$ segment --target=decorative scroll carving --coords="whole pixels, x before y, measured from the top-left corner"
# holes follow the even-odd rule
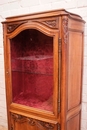
[[[41,121],[31,118],[22,116],[17,114],[11,113],[12,118],[17,122],[22,122],[20,123],[28,122],[30,125],[35,126],[35,125],[42,130],[53,130],[55,126],[55,125],[50,123]],[[11,130],[13,130],[13,127],[11,127]]]
[[[18,24],[13,24],[15,25],[8,25],[7,28],[7,32],[9,33],[15,30],[18,26]]]
[[[44,21],[43,23],[53,28],[57,27],[56,26],[56,20],[50,20],[48,21]]]
[[[65,45],[68,41],[68,18],[64,18],[63,21],[63,38]]]
[[[17,114],[11,113],[12,118],[16,119],[14,120],[22,119],[22,116]]]
[[[17,114],[11,113],[11,117],[17,122],[23,122],[21,123],[25,122],[26,122],[26,121],[25,117]]]
[[[48,130],[53,130],[54,128],[54,124],[49,123],[40,121],[39,122],[42,126]]]
[[[11,24],[10,26],[10,23],[7,27],[7,32],[9,33],[13,32],[16,28],[22,24],[26,23],[28,21],[26,21],[19,23],[15,24]]]
[[[35,121],[35,120],[31,118],[27,118],[28,123],[33,126],[34,126],[36,122]]]

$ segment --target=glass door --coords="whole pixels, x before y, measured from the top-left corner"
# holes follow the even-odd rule
[[[10,39],[10,44],[11,60],[11,64],[12,82],[12,102],[19,104],[20,104],[31,107],[49,111],[53,111],[53,97],[54,83],[53,72],[54,74],[53,63],[54,59],[53,58],[53,37],[48,36],[39,31],[35,29],[26,29],[13,38]]]

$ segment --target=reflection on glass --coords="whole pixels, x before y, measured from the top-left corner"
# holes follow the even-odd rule
[[[24,31],[23,31],[15,37],[14,38],[10,40],[11,44],[11,59],[12,77],[12,99],[14,103],[16,103],[32,107],[50,111],[53,111],[53,38],[46,35],[36,30],[32,29],[28,29]]]

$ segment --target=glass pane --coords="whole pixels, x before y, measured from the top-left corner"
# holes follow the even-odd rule
[[[12,77],[12,99],[14,103],[16,103],[32,107],[50,111],[53,111],[53,38],[45,35],[39,31],[32,29],[28,29],[23,31],[22,32],[12,39],[10,40],[11,44],[11,59]]]

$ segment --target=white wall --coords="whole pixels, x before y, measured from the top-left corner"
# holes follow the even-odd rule
[[[51,10],[56,9],[65,8],[65,9],[74,13],[76,13],[82,16],[83,19],[87,22],[87,0],[0,0],[0,22],[4,20],[6,17],[11,16],[17,15],[30,13],[35,12]],[[2,24],[0,23],[0,130],[3,128],[1,127],[7,127],[7,123],[6,108],[5,90],[4,70],[4,66],[3,51],[3,33]],[[82,118],[82,126],[81,124],[82,129],[80,130],[87,130],[87,23],[85,25],[85,35],[84,39],[85,43],[84,50],[84,65],[83,82],[83,101]]]

